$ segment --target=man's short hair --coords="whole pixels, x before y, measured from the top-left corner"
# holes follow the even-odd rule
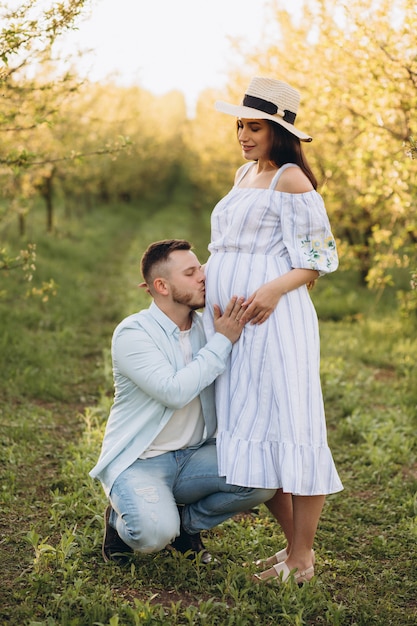
[[[178,239],[169,239],[155,242],[149,245],[142,256],[141,263],[141,271],[145,282],[147,283],[148,287],[151,286],[152,280],[152,275],[157,265],[164,263],[166,263],[171,253],[177,250],[191,250],[192,244],[186,240]]]

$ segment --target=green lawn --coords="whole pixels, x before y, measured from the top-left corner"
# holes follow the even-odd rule
[[[54,236],[38,235],[38,282],[53,277],[58,285],[58,294],[46,303],[23,299],[24,287],[16,276],[0,277],[8,293],[0,303],[0,368],[2,375],[0,402],[1,555],[0,623],[19,626],[166,625],[322,625],[416,625],[417,447],[416,321],[400,317],[394,296],[388,293],[380,300],[356,285],[353,277],[342,271],[319,281],[312,293],[321,321],[323,383],[331,448],[346,490],[327,499],[316,540],[317,576],[307,587],[270,584],[253,586],[250,579],[254,559],[271,554],[283,545],[283,537],[265,507],[241,515],[212,530],[204,539],[217,561],[207,566],[167,552],[135,558],[126,570],[100,559],[105,501],[101,488],[87,476],[97,457],[112,395],[109,349],[112,330],[123,316],[147,305],[147,295],[138,290],[140,254],[150,241],[170,236],[192,239],[202,262],[205,258],[208,233],[174,205],[154,214],[146,207],[97,208],[78,221],[60,223]]]

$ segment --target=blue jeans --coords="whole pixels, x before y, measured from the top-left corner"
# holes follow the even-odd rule
[[[139,459],[119,475],[110,491],[110,502],[113,510],[110,516],[109,523],[117,532],[122,540],[134,550],[143,553],[151,553],[162,549],[173,541],[180,531],[180,521],[177,504],[183,504],[182,522],[185,530],[191,534],[212,528],[237,513],[251,508],[272,498],[276,490],[247,488],[227,484],[224,478],[218,476],[217,454],[214,439],[201,446],[167,453],[144,460]]]

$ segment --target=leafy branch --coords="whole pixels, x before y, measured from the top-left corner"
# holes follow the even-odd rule
[[[10,154],[4,157],[0,157],[0,164],[10,167],[28,168],[32,166],[37,166],[46,165],[54,163],[67,162],[79,160],[86,158],[97,156],[117,154],[133,144],[128,137],[121,137],[119,142],[113,143],[89,152],[81,152],[73,150],[69,155],[65,155],[58,157],[43,157],[36,153],[23,150],[17,154]]]

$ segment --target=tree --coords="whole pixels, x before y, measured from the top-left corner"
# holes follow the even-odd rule
[[[71,27],[85,4],[85,0],[69,0],[39,4],[34,0],[18,3],[1,4],[0,57],[2,64],[0,71],[0,85],[2,106],[0,114],[0,132],[2,139],[0,150],[0,182],[4,201],[0,215],[0,225],[10,219],[10,213],[18,213],[21,233],[24,231],[25,216],[30,206],[30,201],[39,188],[39,178],[42,174],[41,170],[29,170],[31,164],[40,160],[39,165],[47,168],[46,179],[50,178],[53,167],[46,163],[44,154],[38,144],[40,132],[44,132],[52,121],[57,109],[59,95],[66,94],[73,89],[73,82],[67,74],[57,81],[56,76],[42,82],[31,77],[47,64],[51,64],[53,43],[60,34]],[[15,267],[26,267],[26,258],[32,258],[34,247],[29,247],[10,259],[9,253],[5,247],[0,250],[0,269]],[[34,267],[33,261],[29,266]]]

